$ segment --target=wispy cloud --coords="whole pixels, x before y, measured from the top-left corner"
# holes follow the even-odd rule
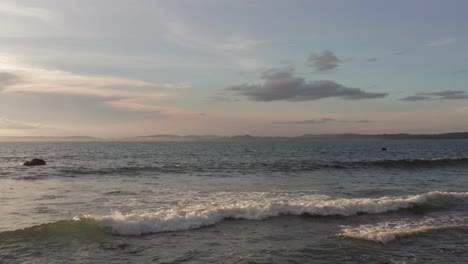
[[[180,46],[204,51],[209,52],[246,51],[251,51],[262,42],[256,40],[250,39],[242,35],[231,35],[223,39],[216,40],[207,36],[204,36],[198,33],[192,28],[183,23],[173,18],[162,22],[166,30],[166,38]]]
[[[369,120],[339,120],[332,118],[323,118],[321,119],[299,120],[300,121],[290,121],[276,122],[279,124],[309,124],[314,125],[318,124],[335,123],[375,123],[375,121]]]
[[[11,120],[6,118],[0,117],[0,129],[15,129],[19,130],[28,129],[55,129],[52,127],[41,124],[37,124],[39,123],[34,124],[16,121]]]
[[[288,68],[286,69],[271,69],[264,72],[262,76],[264,80],[264,84],[244,84],[227,87],[226,90],[243,96],[252,101],[307,101],[335,97],[348,100],[354,100],[380,98],[386,97],[388,93],[377,93],[367,92],[358,88],[353,88],[344,86],[331,81],[324,80],[308,82],[300,77],[294,76],[294,69]]]
[[[410,96],[399,99],[402,101],[418,101],[433,100],[433,98],[428,96],[414,95],[415,96]]]
[[[176,107],[155,105],[148,102],[147,98],[127,98],[123,99],[114,100],[106,102],[106,104],[114,108],[137,112],[148,112],[157,113],[161,115],[167,115],[171,116],[174,115],[178,115],[193,114],[193,112],[183,109]]]
[[[247,70],[258,69],[263,65],[262,61],[255,56],[255,49],[263,42],[261,41],[249,38],[242,34],[228,34],[222,37],[212,37],[198,31],[184,22],[175,15],[167,16],[167,14],[163,14],[160,19],[164,32],[165,39],[181,47],[188,48],[196,51],[218,56],[236,65],[242,69]]]
[[[16,78],[0,88],[2,93],[17,93],[40,94],[59,94],[109,98],[118,97],[128,97],[142,95],[140,92],[136,92],[125,90],[112,89],[112,87],[131,87],[136,88],[153,87],[153,84],[147,82],[122,78],[78,75],[63,71],[39,69],[23,69],[10,72],[2,72],[9,75],[16,76]]]
[[[337,122],[337,120],[332,118],[323,118],[321,119],[301,120],[297,121],[288,121],[276,122],[279,124],[322,124],[334,122]]]
[[[53,12],[45,8],[21,5],[17,2],[7,1],[2,1],[0,4],[0,13],[2,13],[16,16],[27,17],[37,19],[45,22],[50,23],[54,20],[54,16],[55,16]]]
[[[173,83],[157,83],[125,78],[104,76],[82,75],[64,71],[35,68],[28,66],[11,63],[0,67],[0,94],[49,94],[98,98],[106,105],[116,108],[129,110],[129,111],[178,113],[189,112],[184,110],[175,111],[175,107],[169,108],[160,107],[148,102],[151,100],[160,100],[172,96],[174,91],[190,88],[191,84],[187,82]]]
[[[2,72],[0,69],[0,90],[1,88],[1,87],[11,83],[17,80],[19,77],[14,74],[7,72]]]
[[[458,99],[462,98],[464,99],[468,99],[468,93],[467,95],[465,91],[456,91],[449,90],[445,91],[435,92],[424,93],[420,93],[420,95],[435,96],[437,96],[441,98],[442,99]]]
[[[447,99],[451,100],[464,99],[464,100],[468,99],[468,94],[464,91],[454,91],[449,90],[445,91],[436,92],[422,93],[418,93],[413,96],[410,96],[402,98],[399,100],[406,101],[418,101],[437,100],[442,100]]]
[[[377,121],[371,120],[355,120],[357,121],[352,121],[350,122],[359,123],[374,123]]]
[[[429,42],[425,44],[426,46],[431,47],[439,47],[448,45],[453,43],[457,40],[453,38],[443,38],[445,39],[440,39]]]
[[[238,98],[233,98],[228,96],[220,95],[216,95],[218,96],[213,96],[211,99],[212,102],[237,102],[242,101]]]
[[[403,55],[409,52],[408,50],[401,50],[394,53],[394,54],[398,56]]]

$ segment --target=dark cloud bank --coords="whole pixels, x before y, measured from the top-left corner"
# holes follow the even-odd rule
[[[387,96],[387,93],[377,93],[367,92],[358,88],[347,87],[329,80],[307,81],[300,77],[294,76],[294,71],[291,67],[287,69],[271,69],[264,72],[261,77],[265,82],[262,84],[247,84],[231,86],[225,90],[245,97],[250,100],[257,101],[308,101],[334,97],[349,100],[371,99],[378,98],[383,98]]]

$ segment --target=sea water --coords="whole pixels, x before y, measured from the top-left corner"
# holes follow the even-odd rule
[[[124,142],[0,143],[0,263],[468,263],[468,140],[371,140],[331,141],[168,142]],[[47,166],[25,167],[21,163],[34,157],[47,160]]]

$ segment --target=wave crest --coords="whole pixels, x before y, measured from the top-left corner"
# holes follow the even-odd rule
[[[0,232],[0,237],[19,236],[82,236],[103,235],[109,233],[120,235],[137,235],[193,229],[213,225],[227,219],[259,220],[282,215],[340,216],[350,216],[358,214],[376,214],[405,209],[415,208],[419,211],[423,208],[447,208],[453,205],[457,206],[466,204],[468,200],[468,192],[463,193],[435,191],[416,195],[374,198],[334,199],[324,195],[305,195],[286,193],[222,193],[207,197],[209,199],[199,200],[195,198],[186,204],[182,201],[177,205],[158,210],[154,209],[126,214],[116,211],[109,215],[87,215],[13,231]],[[400,227],[395,231],[385,229],[381,226],[343,227],[343,236],[374,240],[381,242],[385,242],[405,233],[432,227],[427,223],[418,229],[416,224],[409,224],[405,226]],[[453,226],[456,224],[439,225],[440,227]],[[467,224],[466,220],[462,224]]]
[[[394,197],[343,199],[332,199],[326,196],[309,195],[287,200],[280,197],[261,200],[251,200],[231,201],[219,203],[199,204],[178,208],[173,208],[150,212],[123,214],[118,212],[105,216],[95,216],[91,215],[85,216],[81,219],[92,218],[114,233],[122,235],[135,235],[191,229],[213,225],[225,219],[237,219],[260,220],[281,215],[301,215],[305,214],[317,216],[347,216],[359,214],[374,214],[410,208],[417,206],[434,204],[439,207],[453,199],[461,199],[465,201],[468,197],[468,193],[453,193],[436,191],[417,195]]]

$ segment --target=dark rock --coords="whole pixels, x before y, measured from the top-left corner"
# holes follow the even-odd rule
[[[46,165],[46,162],[44,160],[40,159],[32,159],[31,161],[27,161],[22,164],[25,166],[31,166]]]

